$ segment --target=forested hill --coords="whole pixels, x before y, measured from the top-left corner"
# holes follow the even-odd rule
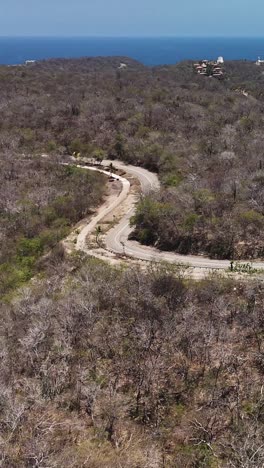
[[[106,59],[54,60],[16,67],[0,67],[0,465],[4,468],[24,467],[123,468],[252,468],[264,466],[264,399],[263,390],[264,358],[263,281],[253,276],[236,279],[231,272],[224,277],[214,273],[200,281],[190,280],[181,265],[154,264],[142,269],[138,265],[115,267],[78,253],[67,254],[59,242],[79,219],[91,214],[102,203],[106,188],[104,175],[59,163],[74,152],[100,159],[106,156],[145,166],[158,173],[161,183],[161,192],[141,199],[134,219],[136,236],[140,241],[186,253],[193,252],[228,258],[263,256],[264,175],[263,144],[263,68],[247,62],[227,63],[223,80],[196,75],[191,62],[170,66],[148,68],[130,59],[119,57]],[[51,157],[38,157],[47,152]]]
[[[151,197],[143,201],[135,221],[137,238],[143,243],[153,243],[164,249],[171,249],[183,253],[205,253],[211,257],[228,258],[255,258],[264,256],[264,247],[261,233],[263,229],[263,164],[263,122],[264,100],[263,92],[264,76],[262,67],[250,62],[227,62],[224,66],[224,78],[220,80],[211,77],[197,76],[190,61],[172,66],[146,67],[134,60],[122,57],[71,60],[51,60],[23,66],[0,68],[0,151],[32,154],[43,152],[62,156],[76,151],[87,156],[117,158],[136,164],[140,164],[159,173],[163,188],[158,197]]]

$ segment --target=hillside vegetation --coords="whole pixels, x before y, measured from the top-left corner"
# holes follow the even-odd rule
[[[68,234],[72,226],[91,212],[100,203],[104,190],[104,178],[99,174],[81,170],[71,166],[63,166],[54,161],[50,162],[36,158],[20,158],[10,154],[1,157],[0,186],[0,296],[20,285],[31,278],[38,270],[38,260],[52,249],[56,247],[57,243]]]
[[[183,253],[205,253],[211,257],[226,258],[255,258],[264,256],[264,241],[261,235],[264,225],[263,118],[264,100],[263,89],[264,81],[263,68],[249,62],[237,62],[225,63],[225,80],[198,76],[194,73],[192,64],[188,62],[172,66],[148,68],[132,60],[123,57],[105,59],[53,60],[26,66],[0,68],[0,150],[5,151],[33,153],[38,151],[64,155],[75,151],[87,156],[119,158],[134,164],[140,164],[159,173],[163,186],[160,194],[146,198],[139,206],[136,218],[136,236],[141,242],[154,244],[163,249],[171,249]],[[119,70],[120,61],[128,64],[127,69]]]
[[[264,77],[262,68],[246,62],[226,63],[224,80],[196,76],[190,62],[172,66],[148,68],[132,60],[121,57],[105,59],[55,60],[17,67],[0,67],[0,438],[0,466],[4,468],[176,468],[259,468],[264,466],[264,283],[252,275],[240,280],[213,274],[201,281],[191,281],[182,266],[161,264],[144,267],[113,267],[77,252],[67,255],[60,242],[80,219],[92,213],[101,202],[105,191],[105,178],[100,174],[60,164],[73,152],[99,160],[106,157],[144,166],[158,173],[162,185],[161,192],[142,197],[132,222],[135,227],[134,236],[142,242],[184,253],[201,253],[220,258],[247,258],[264,257],[264,172],[263,145]],[[118,69],[120,62],[127,63],[127,69]]]
[[[0,404],[1,424],[1,466],[5,468],[16,467],[36,467],[143,468],[262,467],[264,462],[263,338],[264,334],[263,309],[263,283],[251,280],[248,284],[211,278],[199,283],[192,283],[183,279],[179,270],[151,266],[148,272],[143,273],[136,269],[124,270],[113,269],[94,260],[83,262],[74,257],[68,264],[64,260],[45,267],[48,278],[20,291],[11,304],[1,307],[0,326],[2,331],[0,376],[1,384]]]

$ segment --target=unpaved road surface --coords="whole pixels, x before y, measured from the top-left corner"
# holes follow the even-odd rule
[[[135,208],[139,195],[139,191],[131,190],[131,184],[127,178],[131,177],[140,181],[141,191],[144,194],[158,190],[160,186],[157,175],[150,172],[143,168],[127,165],[119,161],[114,161],[113,164],[115,170],[126,174],[122,177],[115,174],[111,174],[114,178],[119,180],[122,184],[122,188],[121,192],[118,196],[106,201],[100,208],[97,213],[81,231],[77,237],[76,248],[92,255],[96,255],[107,260],[113,259],[115,255],[127,257],[126,259],[133,259],[145,261],[152,261],[159,262],[164,261],[177,264],[185,264],[191,267],[194,273],[194,277],[204,277],[208,272],[218,270],[227,271],[230,265],[230,261],[213,259],[213,260],[203,256],[182,255],[172,252],[160,251],[153,247],[144,246],[135,241],[129,240],[128,237],[133,230],[130,226],[129,221],[135,212]],[[95,252],[87,247],[87,236],[93,232],[98,224],[103,221],[105,217],[110,215],[119,221],[104,235],[104,248],[98,249]],[[259,269],[264,269],[264,262],[257,261],[252,263],[252,267]],[[109,176],[109,172],[101,169],[89,166],[78,166],[91,170],[98,170]],[[111,161],[106,160],[102,162],[103,167],[111,165]]]

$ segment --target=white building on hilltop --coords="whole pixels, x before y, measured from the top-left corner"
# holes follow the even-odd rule
[[[258,65],[259,66],[264,64],[264,60],[261,60],[259,56],[257,62],[256,60],[256,65]]]
[[[219,56],[217,60],[217,64],[224,64],[224,58],[221,56]]]
[[[25,65],[28,65],[33,64],[37,61],[35,60],[26,60],[25,63]]]

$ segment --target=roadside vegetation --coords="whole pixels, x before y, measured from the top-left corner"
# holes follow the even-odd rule
[[[46,260],[45,273],[47,278],[21,290],[11,302],[2,307],[0,325],[2,331],[0,376],[1,384],[0,410],[1,414],[1,463],[3,467],[45,466],[110,468],[120,466],[129,468],[184,467],[261,467],[264,462],[263,338],[264,334],[263,309],[263,282],[253,280],[247,283],[212,277],[200,282],[187,281],[170,266],[153,266],[145,273],[135,268],[127,270],[114,269],[96,260],[82,261],[77,255],[67,260],[53,256]]]
[[[169,249],[184,253],[204,253],[215,258],[251,259],[264,257],[264,242],[262,234],[264,225],[264,175],[263,142],[264,81],[263,68],[249,62],[230,62],[225,64],[225,78],[221,80],[196,75],[193,71],[192,63],[187,62],[173,66],[148,68],[134,61],[123,58],[103,59],[53,60],[22,67],[0,67],[0,102],[1,106],[0,125],[0,149],[21,153],[45,152],[56,155],[79,153],[96,158],[118,158],[134,164],[139,164],[159,173],[163,188],[158,196],[150,196],[140,204],[135,219],[137,239],[148,244],[153,243],[162,249]],[[129,65],[125,70],[118,70],[121,61]]]
[[[21,159],[9,154],[1,157],[0,186],[0,296],[29,280],[38,270],[38,263],[39,259],[57,245],[59,241],[67,235],[74,224],[87,215],[98,205],[101,200],[104,189],[104,178],[99,174],[81,170],[71,166],[61,166],[55,161],[50,162],[36,158]]]

